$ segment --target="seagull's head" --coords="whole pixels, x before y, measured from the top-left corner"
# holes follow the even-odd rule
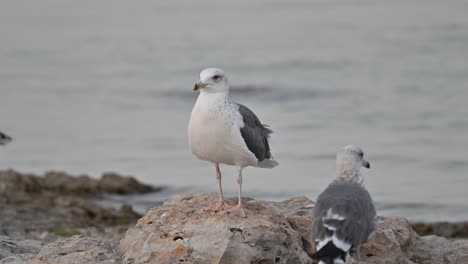
[[[356,177],[360,178],[360,167],[370,168],[370,163],[364,158],[364,154],[363,150],[359,147],[355,145],[346,145],[342,150],[337,153],[336,160],[337,171],[338,177]]]
[[[229,86],[227,78],[224,71],[218,68],[205,68],[200,74],[200,81],[194,84],[193,89],[195,91],[200,90],[200,92],[215,93],[227,93],[229,90]]]

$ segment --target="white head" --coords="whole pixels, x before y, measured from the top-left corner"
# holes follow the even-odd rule
[[[361,148],[357,146],[353,145],[347,145],[342,150],[337,153],[336,159],[336,163],[337,175],[339,178],[343,178],[356,181],[362,184],[363,180],[361,176],[360,169],[363,166],[370,169],[370,163],[364,159],[364,154]]]
[[[229,93],[229,86],[227,78],[223,70],[218,68],[205,68],[200,74],[200,81],[193,85],[193,90],[195,91],[200,90],[201,93]]]

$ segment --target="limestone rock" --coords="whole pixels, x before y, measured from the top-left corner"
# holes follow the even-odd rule
[[[29,263],[34,264],[72,264],[95,263],[109,264],[120,263],[120,258],[118,253],[115,249],[115,243],[103,241],[93,238],[85,237],[81,236],[75,236],[65,240],[51,243],[43,247],[41,250]]]
[[[431,234],[431,236],[420,237],[414,235],[412,243],[410,247],[410,252],[412,252],[411,260],[416,263],[425,264],[440,263],[459,264],[463,264],[468,263],[468,241],[466,240],[450,241],[445,238],[435,236]]]
[[[225,212],[213,213],[204,210],[207,206],[216,202],[217,197],[204,194],[182,194],[169,199],[162,206],[149,210],[145,216],[139,220],[135,227],[129,229],[120,244],[124,263],[217,263],[221,264],[252,263],[313,263],[309,256],[313,253],[315,244],[311,239],[312,214],[313,202],[304,197],[294,198],[281,202],[259,201],[245,198],[247,218],[243,219],[229,216]],[[452,264],[468,263],[468,241],[452,241],[434,236],[420,237],[413,231],[409,222],[403,217],[378,218],[378,229],[369,243],[360,246],[360,255],[353,255],[352,263],[383,264],[441,263]],[[235,205],[235,198],[229,201]]]
[[[411,229],[410,223],[404,218],[398,217],[394,218],[378,218],[378,229],[371,240],[371,241],[360,246],[359,251],[360,260],[366,263],[412,263],[410,262],[404,262],[408,260],[405,255],[409,244],[411,240],[411,236],[416,234]]]
[[[468,263],[468,241],[464,240],[455,241],[451,241],[441,237],[431,236],[420,237],[411,229],[411,225],[405,218],[399,217],[393,218],[379,218],[378,230],[372,240],[360,247],[360,258],[361,262],[369,264],[389,264],[393,263],[410,264],[414,263],[423,264],[443,263],[446,264],[457,264]]]
[[[133,228],[129,229],[120,244],[124,263],[240,263],[313,263],[306,252],[310,250],[310,244],[305,231],[311,222],[310,213],[313,204],[308,198],[296,198],[281,202],[268,202],[245,199],[247,219],[228,216],[225,212],[216,213],[204,211],[205,207],[216,202],[217,198],[210,195],[183,194],[174,197],[167,201],[161,206],[150,210]],[[229,203],[234,204],[236,199],[232,199]]]
[[[8,237],[4,236],[0,236],[0,263],[23,263],[27,259],[32,257],[38,253],[40,249],[45,243],[40,241],[32,240],[25,240],[17,241],[13,240]]]
[[[127,264],[154,263],[235,264],[239,263],[266,264],[282,263],[291,264],[309,264],[314,263],[310,257],[314,250],[315,244],[311,239],[312,216],[313,202],[304,197],[294,198],[281,202],[262,201],[245,198],[247,219],[233,217],[223,211],[216,213],[204,210],[207,206],[216,202],[218,197],[205,194],[181,194],[169,199],[161,206],[151,209],[138,221],[136,225],[128,230],[118,246],[116,242],[107,242],[103,240],[78,236],[48,244],[39,251],[42,242],[14,241],[5,237],[0,237],[0,264],[45,263],[55,264],[68,263],[123,263]],[[359,249],[359,257],[356,253],[350,263],[375,264],[430,264],[434,263],[455,264],[468,264],[468,240],[451,241],[437,236],[427,236],[421,237],[413,231],[409,222],[403,217],[378,218],[378,229],[370,242],[362,245]],[[132,213],[130,208],[123,207],[120,211]],[[229,204],[236,204],[236,199],[228,199]]]

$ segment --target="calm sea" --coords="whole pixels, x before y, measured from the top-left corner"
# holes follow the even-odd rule
[[[14,137],[14,141],[0,151],[0,167],[39,173],[53,169],[96,176],[107,170],[135,176],[142,181],[171,187],[167,195],[183,191],[217,192],[214,167],[192,156],[187,145],[187,122],[196,97],[191,88],[203,67],[214,66],[225,69],[233,86],[232,96],[255,111],[264,123],[271,125],[275,132],[272,142],[274,154],[280,165],[272,170],[249,168],[244,173],[244,194],[256,198],[277,200],[304,194],[313,200],[335,175],[333,154],[344,145],[352,143],[362,146],[373,168],[364,172],[367,185],[383,215],[403,215],[413,220],[468,220],[468,6],[465,1],[413,0],[405,1],[357,0],[281,1],[125,1],[121,0],[79,1],[14,1],[0,3],[0,129]],[[222,166],[226,193],[236,195],[236,170]],[[164,194],[144,198],[147,203],[165,198]]]

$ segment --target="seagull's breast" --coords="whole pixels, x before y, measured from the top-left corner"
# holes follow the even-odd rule
[[[236,105],[231,102],[227,97],[218,97],[218,95],[208,95],[200,94],[192,111],[189,123],[188,132],[189,142],[192,153],[200,159],[209,161],[215,163],[222,163],[230,165],[245,166],[255,166],[258,161],[253,153],[249,151],[240,133],[240,128],[243,124],[242,118],[239,113]]]

